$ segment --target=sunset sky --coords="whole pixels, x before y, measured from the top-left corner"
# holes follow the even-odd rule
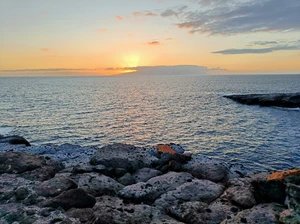
[[[47,74],[51,73],[68,74],[82,73],[101,75],[108,75],[134,71],[141,72],[159,72],[166,73],[175,71],[185,73],[229,74],[300,73],[300,0],[294,0],[117,0],[0,0],[0,74],[10,75],[19,74]]]

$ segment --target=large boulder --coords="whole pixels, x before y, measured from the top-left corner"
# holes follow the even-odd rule
[[[247,209],[240,212],[233,216],[228,217],[227,219],[221,222],[221,224],[240,224],[245,223],[252,224],[261,223],[268,224],[279,223],[279,218],[281,213],[284,209],[284,207],[283,206],[278,204],[273,203],[271,204],[260,204],[250,209]]]
[[[179,186],[187,182],[191,182],[194,179],[192,175],[184,172],[180,173],[173,172],[169,172],[169,173],[149,179],[147,182],[140,182],[136,184],[128,186],[124,188],[119,192],[119,196],[123,198],[132,200],[140,202],[152,203],[161,195],[169,191],[175,190]]]
[[[88,193],[96,197],[96,196],[107,195],[116,195],[120,190],[124,188],[124,186],[113,179],[104,175],[96,173],[87,173],[85,174],[79,174],[70,177],[78,186],[78,187],[83,189]]]
[[[47,200],[41,203],[41,206],[45,207],[49,207],[56,208],[61,207],[66,210],[70,209],[71,208],[91,208],[95,205],[96,201],[96,199],[92,196],[88,194],[82,189],[78,188],[79,189],[73,189],[66,191],[55,197]]]
[[[96,217],[94,224],[109,224],[113,223],[132,224],[136,224],[140,223],[147,224],[159,224],[163,223],[168,224],[182,224],[182,223],[168,216],[164,213],[155,207],[143,204],[132,204],[127,201],[122,200],[116,197],[105,196],[97,197],[97,202],[93,209]]]
[[[213,201],[219,197],[223,192],[225,189],[223,185],[220,185],[208,180],[203,180],[193,179],[192,181],[188,182],[185,183],[177,187],[173,190],[167,192],[163,194],[156,200],[154,204],[157,206],[165,209],[169,207],[169,206],[176,205],[183,202],[194,201],[199,201],[209,203]]]
[[[154,156],[145,148],[139,148],[132,145],[124,144],[117,143],[117,144],[108,145],[103,147],[99,149],[91,159],[90,162],[92,165],[96,165],[101,164],[107,167],[120,168],[126,169],[127,171],[131,173],[137,170],[145,167],[149,167],[159,159]]]
[[[42,156],[29,154],[24,152],[16,152],[10,151],[8,152],[0,152],[0,174],[3,173],[19,174],[27,179],[44,181],[51,178],[60,170],[64,167],[59,163],[46,158]]]
[[[36,190],[37,194],[42,196],[49,197],[54,197],[60,194],[65,191],[70,190],[68,189],[73,189],[77,188],[77,186],[71,179],[61,176],[59,177],[55,177],[47,181],[45,181],[38,185],[35,190]]]
[[[162,175],[162,172],[158,170],[149,168],[143,168],[136,171],[136,172],[132,174],[133,178],[134,178],[136,183],[141,182],[145,182],[152,178],[157,176]]]
[[[19,145],[17,144],[23,145],[30,146],[30,143],[24,138],[20,136],[1,136],[0,134],[0,143],[8,143],[14,145]]]

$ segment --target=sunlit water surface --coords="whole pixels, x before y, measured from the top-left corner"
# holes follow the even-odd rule
[[[122,142],[142,146],[173,142],[183,145],[186,150],[231,162],[242,162],[246,167],[254,170],[277,169],[283,169],[300,166],[300,111],[283,109],[241,105],[222,97],[223,94],[244,93],[300,92],[300,76],[295,75],[287,76],[278,76],[137,76],[95,77],[62,77],[0,78],[0,131],[23,136],[35,145],[50,143],[61,144],[66,143],[101,146],[115,142]]]

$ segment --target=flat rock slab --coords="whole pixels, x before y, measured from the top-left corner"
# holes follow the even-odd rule
[[[145,148],[139,148],[132,145],[116,143],[111,145],[105,146],[99,149],[91,159],[90,163],[93,165],[101,164],[107,167],[120,168],[126,169],[127,171],[131,173],[139,169],[146,167],[150,167],[154,162],[158,161],[158,158],[154,156]]]
[[[29,154],[24,152],[16,152],[10,151],[8,152],[0,152],[0,174],[4,173],[19,174],[26,179],[37,180],[43,181],[51,178],[60,170],[64,167],[59,163],[46,158],[42,156]]]
[[[193,179],[192,181],[188,182],[185,183],[179,186],[175,189],[167,192],[163,194],[155,201],[155,205],[166,209],[167,208],[173,205],[176,205],[183,202],[194,201],[199,201],[209,203],[216,199],[222,194],[225,189],[223,185],[220,185],[208,180],[203,180]]]
[[[124,188],[119,192],[119,196],[123,198],[132,200],[140,202],[155,202],[156,198],[165,193],[169,191],[175,190],[175,188],[189,181],[191,181],[195,178],[191,174],[183,172],[179,173],[174,172],[170,172],[166,174],[152,178],[146,182],[142,182],[132,185],[128,186]]]
[[[279,107],[292,108],[296,108],[300,107],[300,93],[276,93],[272,94],[255,94],[235,95],[224,95],[224,97],[228,98],[242,104],[251,105],[255,105],[271,107],[272,106]]]

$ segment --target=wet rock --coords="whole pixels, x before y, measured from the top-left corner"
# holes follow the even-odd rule
[[[282,107],[295,108],[300,107],[300,93],[274,93],[272,94],[255,94],[235,95],[225,95],[224,97],[228,98],[242,104],[251,105],[255,105],[271,107],[271,106]]]
[[[129,199],[140,202],[154,202],[155,199],[161,195],[166,192],[174,190],[179,186],[193,179],[193,177],[191,174],[182,172],[183,173],[170,172],[169,173],[149,179],[147,182],[142,182],[132,185],[128,186],[124,188],[119,192],[119,196],[126,199]]]
[[[85,208],[83,209],[73,208],[69,210],[66,213],[67,216],[74,218],[80,221],[80,223],[86,223],[90,222],[95,219],[96,215],[95,217],[94,210],[91,208]]]
[[[96,165],[101,164],[107,167],[120,168],[126,169],[127,171],[131,173],[137,170],[145,167],[149,167],[158,160],[156,157],[148,153],[146,149],[136,147],[132,145],[122,144],[113,144],[100,148],[92,158],[90,162],[92,165]]]
[[[288,170],[275,172],[270,175],[269,176],[267,180],[272,180],[283,181],[285,178],[293,176],[300,176],[300,169],[290,169],[292,170]]]
[[[123,185],[128,186],[126,185],[131,185],[136,183],[135,180],[131,174],[127,173],[125,175],[119,178],[118,179],[117,181]]]
[[[180,203],[190,201],[199,201],[209,203],[216,199],[222,194],[225,189],[223,185],[220,185],[208,180],[203,180],[193,179],[192,181],[188,182],[185,183],[177,187],[173,190],[171,190],[163,194],[155,201],[155,205],[160,207],[166,209],[170,206],[179,204]]]
[[[8,143],[13,145],[17,145],[19,144],[23,145],[30,146],[30,143],[24,138],[20,136],[0,136],[0,143]]]
[[[300,200],[300,185],[293,184],[291,183],[287,183],[286,186],[286,192],[289,197],[292,197]]]
[[[271,204],[260,204],[253,207],[254,208],[244,210],[229,218],[228,218],[220,223],[223,224],[237,224],[246,223],[250,224],[261,223],[268,224],[275,223],[279,223],[279,220],[280,214],[284,209],[284,207],[278,204],[273,203]]]
[[[253,207],[256,203],[256,201],[252,192],[252,187],[248,180],[243,178],[234,178],[236,179],[231,179],[228,183],[230,187],[226,190],[227,195],[230,200],[234,203],[243,208],[249,208]]]
[[[162,175],[162,172],[158,170],[149,168],[143,168],[136,171],[136,172],[132,174],[132,176],[134,179],[136,183],[141,182],[145,182],[152,178],[157,176]]]
[[[113,179],[104,175],[96,173],[88,173],[86,174],[80,174],[73,176],[69,177],[78,185],[78,187],[83,189],[88,193],[94,196],[109,195],[116,195],[124,186]]]
[[[253,181],[252,184],[253,190],[253,194],[257,203],[276,202],[282,204],[284,203],[286,196],[285,189],[285,185],[282,181],[274,180],[271,180],[267,181]]]
[[[167,144],[163,144],[156,146],[157,151],[160,153],[166,153],[173,154],[177,152],[173,149]]]
[[[93,209],[96,216],[96,219],[94,223],[105,224],[117,223],[128,224],[138,223],[151,224],[157,224],[161,223],[172,224],[177,224],[182,223],[166,215],[158,209],[154,207],[148,205],[142,204],[132,204],[124,201],[116,197],[104,196],[97,198],[97,202]]]
[[[55,177],[47,181],[42,182],[41,184],[36,187],[36,191],[38,195],[44,196],[47,197],[54,197],[60,194],[65,191],[70,190],[68,189],[73,189],[77,188],[77,185],[70,179],[61,176],[59,177]]]
[[[45,207],[49,207],[56,208],[61,207],[66,210],[70,209],[71,208],[90,208],[94,206],[96,202],[96,199],[90,195],[86,193],[83,189],[77,188],[79,189],[72,189],[64,192],[54,198],[49,199],[41,203],[41,206]]]
[[[220,163],[204,162],[196,162],[190,161],[192,162],[187,164],[183,166],[183,170],[190,173],[194,176],[200,179],[205,179],[210,180],[217,183],[220,182],[226,182],[230,176],[230,172],[228,168],[224,165]]]
[[[52,178],[57,172],[63,168],[61,164],[53,161],[42,156],[29,154],[24,152],[15,152],[9,151],[11,152],[0,152],[0,173],[6,173],[21,174],[24,178],[34,180],[38,180],[43,181]]]

